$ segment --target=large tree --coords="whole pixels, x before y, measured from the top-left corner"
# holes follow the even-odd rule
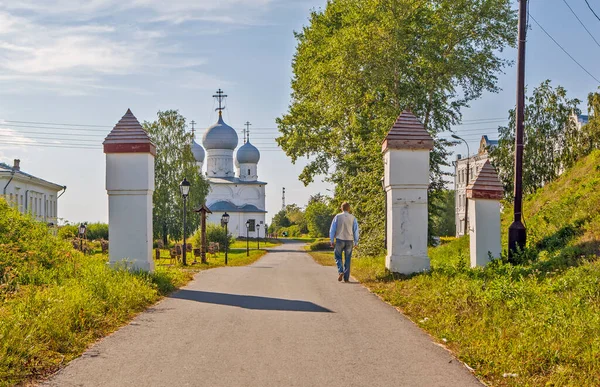
[[[363,251],[374,255],[383,249],[384,199],[380,181],[383,175],[381,144],[385,135],[403,109],[412,109],[436,140],[435,149],[431,154],[430,195],[436,196],[444,186],[442,168],[449,153],[446,149],[449,144],[436,136],[461,120],[461,110],[485,91],[497,92],[497,76],[509,62],[499,57],[499,52],[515,42],[516,18],[508,0],[330,0],[324,10],[311,12],[308,25],[295,35],[299,43],[293,62],[292,99],[289,111],[277,120],[281,136],[276,140],[294,163],[301,157],[308,157],[309,161],[299,178],[307,185],[318,175],[324,175],[336,186],[334,204],[349,200],[362,225]]]
[[[578,129],[574,121],[570,118],[572,114],[579,114],[578,104],[582,101],[568,97],[565,89],[560,86],[553,88],[548,79],[539,85],[527,99],[525,108],[524,135],[523,180],[523,190],[526,194],[534,192],[545,184],[555,179],[563,170],[572,166],[577,159],[586,153],[585,148],[585,132]],[[515,112],[513,108],[509,113],[509,125],[498,129],[499,133],[499,145],[490,151],[492,161],[504,186],[507,199],[511,200],[513,196],[514,177]]]
[[[209,190],[209,184],[199,172],[190,146],[193,139],[192,133],[186,133],[186,122],[184,117],[179,114],[177,110],[158,111],[156,122],[144,122],[143,126],[158,149],[155,160],[155,190],[153,196],[153,212],[154,238],[161,238],[166,245],[169,237],[176,240],[183,237],[183,200],[181,196],[179,185],[185,177],[191,184],[187,205],[187,231],[190,236],[199,226],[200,218],[193,210],[201,205],[205,200]]]

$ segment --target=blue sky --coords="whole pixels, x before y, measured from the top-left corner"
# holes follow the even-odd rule
[[[285,112],[289,103],[291,62],[295,47],[293,32],[306,23],[310,9],[324,6],[325,1],[297,0],[137,0],[125,2],[116,0],[72,1],[66,0],[0,0],[0,161],[11,164],[14,158],[21,158],[24,171],[69,187],[59,202],[59,216],[72,221],[107,221],[107,198],[104,186],[104,155],[99,143],[129,107],[140,121],[154,120],[157,110],[177,109],[201,131],[216,120],[212,95],[221,86],[229,96],[225,120],[241,132],[245,121],[251,121],[251,140],[263,151],[258,176],[268,182],[267,203],[270,218],[281,206],[281,188],[286,186],[288,203],[306,204],[309,195],[326,190],[327,184],[319,182],[306,188],[296,179],[304,164],[293,165],[275,145],[275,119]],[[597,89],[598,84],[566,56],[533,22],[528,38],[527,83],[533,86],[548,78],[568,89],[569,95],[585,100],[588,93]],[[600,79],[600,48],[583,29],[562,0],[531,0],[531,14],[584,66]],[[500,78],[501,93],[485,95],[464,112],[464,120],[504,118],[515,102],[516,67],[510,67]],[[476,150],[479,135],[485,133],[496,139],[497,122],[456,127]],[[595,37],[600,41],[600,21],[593,16],[583,0],[567,0]],[[39,128],[47,125],[19,123],[13,121],[59,123],[53,130]],[[502,55],[516,60],[516,50],[508,50]],[[53,138],[64,138],[61,144],[55,140],[43,139],[44,135]],[[32,146],[34,142],[64,147]],[[84,144],[90,148],[82,149],[67,144]],[[600,2],[594,0],[590,2],[600,12]],[[72,127],[64,124],[93,125]],[[467,150],[457,147],[457,151],[464,154]]]

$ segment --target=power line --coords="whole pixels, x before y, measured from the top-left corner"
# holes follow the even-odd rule
[[[600,20],[600,18],[593,9],[589,3],[588,0],[585,0],[586,3],[588,7],[597,19]]]
[[[107,134],[110,132],[108,130],[92,129],[78,129],[72,128],[56,127],[38,126],[22,125],[8,124],[0,123],[0,126],[8,127],[23,128],[34,129],[55,130],[74,131],[97,132],[101,132]]]
[[[577,15],[568,3],[567,0],[563,0],[564,4],[565,3],[572,13],[582,26],[587,32],[597,45],[600,47],[600,44],[588,29],[582,21]]]
[[[87,144],[62,144],[48,143],[30,142],[4,141],[0,141],[0,145],[10,145],[25,146],[44,147],[53,148],[86,149],[102,149],[102,146],[94,146]]]
[[[80,126],[89,127],[97,127],[108,128],[112,128],[112,126],[100,125],[77,124],[61,123],[36,122],[26,121],[18,121],[4,120],[4,122],[14,123],[25,124],[47,125],[60,126],[76,126],[82,127]]]
[[[535,18],[531,14],[531,18],[550,39],[567,55],[582,69],[591,77],[597,82],[600,84],[600,80],[593,75],[570,54],[545,30]]]
[[[52,132],[48,134],[59,136],[72,136],[93,137],[104,138],[105,136],[104,135],[92,134],[84,134],[62,133],[56,133]],[[14,130],[11,128],[0,128],[0,131],[4,131],[9,130],[15,134],[46,134],[49,132],[33,131],[28,131]]]
[[[96,144],[100,144],[101,142],[102,141],[87,139],[68,139],[51,137],[41,136],[24,136],[20,138],[31,139],[51,140],[60,141],[76,141],[87,142]],[[0,134],[0,139],[6,138],[10,139],[16,137],[11,135]]]

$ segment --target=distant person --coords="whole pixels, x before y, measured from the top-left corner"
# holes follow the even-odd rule
[[[334,255],[338,270],[338,281],[342,281],[349,282],[351,261],[353,247],[358,245],[359,237],[359,232],[357,220],[353,215],[349,213],[350,209],[350,205],[345,201],[341,207],[342,213],[336,215],[331,223],[330,232],[330,244],[334,249]],[[342,261],[342,252],[345,256],[345,265]]]

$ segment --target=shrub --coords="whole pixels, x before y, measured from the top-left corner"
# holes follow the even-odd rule
[[[101,240],[99,239],[109,240],[109,228],[107,223],[101,223],[91,223],[87,225],[86,238],[90,240]]]
[[[235,239],[230,232],[227,236],[224,228],[219,225],[213,224],[207,224],[206,233],[207,239],[207,243],[214,242],[218,243],[221,247],[225,246],[228,236],[229,238],[229,246],[235,242]],[[201,229],[198,229],[192,238],[194,247],[199,248],[201,247]]]
[[[309,245],[309,250],[314,251],[333,250],[333,249],[330,245],[330,241],[328,240],[317,240]]]
[[[300,237],[301,235],[301,230],[299,226],[297,225],[292,225],[292,226],[281,228],[279,229],[278,234],[282,236],[285,231],[287,233],[287,237]]]
[[[74,225],[66,225],[59,227],[57,234],[58,237],[65,240],[70,240],[76,238],[78,234],[78,226]]]

